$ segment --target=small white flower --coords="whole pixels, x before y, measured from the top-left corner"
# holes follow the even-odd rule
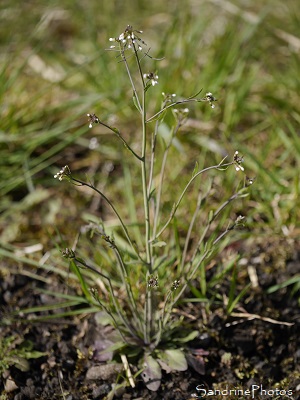
[[[157,75],[152,72],[149,72],[151,73],[143,74],[144,79],[148,79],[148,81],[151,81],[152,86],[156,86],[154,85],[158,84],[158,75]]]
[[[134,30],[132,26],[128,25],[124,31],[116,38],[109,38],[109,41],[115,41],[121,43],[124,50],[133,48],[134,50],[137,49],[140,51],[142,50],[142,44],[145,45],[147,44],[136,34],[142,33],[142,31],[136,30]],[[115,47],[111,47],[109,48],[113,48]]]
[[[236,171],[240,171],[238,170],[244,171],[244,167],[243,167],[240,165],[235,167]]]
[[[172,111],[177,121],[180,125],[184,124],[186,122],[189,111],[189,109],[188,108],[180,109],[174,108]]]
[[[58,178],[60,182],[61,181],[65,178],[71,175],[71,172],[68,166],[67,165],[65,166],[56,174],[54,176],[55,179]]]
[[[210,92],[208,92],[202,100],[204,100],[205,102],[205,100],[209,102],[212,109],[216,108],[215,107],[215,104],[212,103],[218,100],[213,96],[214,95]]]
[[[89,123],[89,128],[92,128],[94,122],[95,123],[100,123],[100,121],[98,117],[94,114],[93,113],[91,114],[88,113],[87,116],[89,119],[90,125]]]
[[[245,183],[246,187],[249,186],[251,186],[254,182],[256,178],[254,177],[255,178],[251,178],[247,176],[245,178]]]
[[[179,288],[180,284],[180,280],[177,280],[173,281],[173,282],[171,286],[171,290],[175,291],[175,290]]]
[[[176,94],[175,93],[171,94],[163,92],[162,91],[162,95],[164,98],[164,103],[166,104],[170,102],[173,102],[175,97],[176,97]]]
[[[236,218],[235,223],[237,225],[243,224],[242,223],[242,222],[245,218],[245,216],[240,215]]]
[[[234,155],[233,160],[235,164],[235,167],[236,171],[240,171],[238,170],[244,171],[244,167],[241,165],[244,161],[243,157],[241,157],[239,156],[239,152],[237,151],[235,151]]]

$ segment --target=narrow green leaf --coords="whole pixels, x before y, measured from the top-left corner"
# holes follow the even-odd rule
[[[77,301],[78,303],[79,304],[84,303],[88,303],[87,299],[81,296],[73,295],[57,292],[53,292],[53,291],[40,288],[37,288],[36,290],[37,292],[46,294],[52,296],[56,298],[61,298],[69,300]]]
[[[73,273],[75,273],[78,278],[83,292],[87,299],[91,302],[92,298],[86,283],[80,269],[74,261],[75,260],[71,260],[70,263],[70,269],[71,269]]]
[[[195,166],[193,171],[192,176],[193,178],[199,171],[199,164],[196,160]]]
[[[138,111],[141,113],[142,111],[140,108],[138,101],[137,101],[135,93],[133,93],[133,102]]]
[[[42,357],[47,355],[47,353],[46,352],[34,351],[28,351],[30,352],[26,352],[25,357],[27,359],[34,359]]]
[[[154,117],[150,117],[148,122],[160,121],[164,121],[163,120],[167,112],[166,108],[165,110],[161,110],[161,112],[157,113],[158,114]]]
[[[234,309],[236,305],[240,300],[246,293],[251,286],[251,284],[248,284],[247,286],[243,288],[241,292],[239,293],[235,299],[229,302],[227,308],[227,312],[230,314]]]
[[[166,246],[166,242],[162,241],[159,241],[154,243],[153,242],[152,247],[162,247]]]
[[[198,330],[194,330],[184,337],[175,339],[174,338],[174,342],[185,343],[186,343],[193,340],[199,335],[199,331]]]
[[[211,223],[213,219],[214,215],[214,214],[213,210],[210,210],[209,212],[208,219],[208,223]]]
[[[25,314],[41,312],[45,312],[53,310],[61,309],[71,307],[79,304],[81,303],[77,300],[71,300],[62,302],[59,303],[42,305],[25,309],[20,310],[16,311],[13,312],[13,315],[19,315],[20,313]]]
[[[280,289],[284,288],[290,285],[295,284],[300,282],[300,275],[297,275],[279,284],[274,285],[267,289],[267,293],[273,293]]]

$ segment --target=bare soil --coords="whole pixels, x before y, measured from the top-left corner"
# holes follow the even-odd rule
[[[273,238],[252,244],[247,250],[248,255],[245,259],[245,272],[250,265],[254,266],[257,284],[252,276],[252,287],[230,316],[225,311],[225,305],[212,300],[210,307],[202,303],[183,303],[174,312],[176,316],[183,315],[193,328],[199,330],[199,336],[185,348],[190,368],[184,372],[164,373],[161,385],[157,392],[152,392],[146,388],[140,376],[135,379],[135,388],[128,386],[117,391],[114,398],[127,399],[172,399],[185,400],[199,397],[205,398],[203,390],[250,388],[254,385],[260,385],[265,390],[269,390],[266,395],[255,393],[256,398],[300,399],[300,335],[299,286],[290,285],[271,294],[265,293],[268,287],[286,280],[300,273],[300,250],[297,243],[283,238]],[[0,283],[1,318],[0,339],[13,335],[31,342],[35,351],[45,352],[44,356],[29,360],[29,370],[24,372],[12,365],[0,376],[0,399],[65,399],[70,400],[105,399],[119,378],[125,375],[121,361],[117,357],[114,362],[102,360],[96,344],[109,339],[112,333],[110,329],[96,326],[94,315],[81,314],[69,320],[54,317],[57,311],[44,313],[53,315],[54,319],[46,321],[35,320],[31,315],[12,319],[12,313],[17,309],[49,304],[52,298],[39,292],[40,283],[24,275],[11,274],[1,278]],[[216,392],[211,398],[241,399],[250,397],[232,392],[221,395]],[[222,293],[228,293],[229,281],[217,289]],[[61,286],[62,291],[66,288],[53,277],[53,281]],[[132,373],[138,369],[131,364]]]

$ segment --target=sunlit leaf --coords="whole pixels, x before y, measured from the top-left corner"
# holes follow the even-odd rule
[[[162,375],[161,370],[161,368],[158,362],[150,355],[145,355],[143,362],[143,371],[141,375],[145,383],[147,388],[152,391],[156,391],[159,389],[161,382]]]
[[[133,102],[138,111],[141,112],[141,109],[136,97],[135,93],[133,93]]]
[[[192,175],[193,178],[199,171],[199,163],[197,162],[196,161],[195,165]]]
[[[168,365],[171,369],[171,370],[178,371],[183,371],[187,370],[188,367],[185,355],[184,354],[181,350],[177,349],[168,349],[170,350],[161,351],[158,355],[160,359]]]
[[[175,338],[174,341],[182,343],[186,343],[193,340],[199,335],[199,331],[195,330],[191,332],[185,336],[181,338]]]
[[[159,242],[155,242],[152,246],[153,247],[162,247],[166,246],[166,242],[162,241],[157,241]]]
[[[16,365],[14,366],[20,370],[20,371],[25,372],[29,371],[30,367],[30,365],[28,361],[23,357],[15,356],[11,356],[9,360],[10,365]]]

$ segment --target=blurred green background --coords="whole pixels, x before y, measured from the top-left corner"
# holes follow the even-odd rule
[[[144,32],[142,36],[151,49],[151,55],[156,58],[164,57],[161,62],[145,58],[145,65],[157,71],[160,83],[152,91],[149,111],[154,113],[160,103],[162,91],[188,97],[203,88],[203,93],[211,92],[219,99],[214,110],[205,104],[191,104],[190,116],[171,154],[170,178],[185,183],[190,177],[196,162],[202,167],[218,162],[227,154],[231,157],[236,149],[244,155],[246,175],[256,179],[249,198],[239,203],[236,212],[246,216],[249,236],[296,238],[300,236],[299,220],[300,106],[300,36],[299,5],[297,0],[273,0],[260,3],[254,1],[190,0],[70,1],[1,1],[0,6],[0,152],[0,254],[3,260],[11,259],[22,263],[26,257],[39,262],[42,256],[47,258],[60,238],[57,231],[68,241],[73,241],[87,213],[109,217],[92,194],[53,179],[53,175],[67,163],[75,174],[93,176],[98,184],[119,201],[124,188],[124,172],[130,170],[134,192],[134,167],[122,145],[111,133],[98,125],[89,131],[86,114],[93,111],[104,121],[119,127],[133,147],[138,147],[140,137],[138,116],[131,100],[132,94],[125,71],[114,52],[108,51],[110,37],[117,37],[129,24]],[[215,179],[217,189],[212,200],[217,203],[231,195],[237,184],[237,175],[233,169]],[[166,201],[178,192],[170,186],[165,196]],[[189,210],[190,200],[187,196],[183,213]],[[96,148],[90,148],[93,136],[98,140]],[[183,167],[176,162],[180,157]]]

